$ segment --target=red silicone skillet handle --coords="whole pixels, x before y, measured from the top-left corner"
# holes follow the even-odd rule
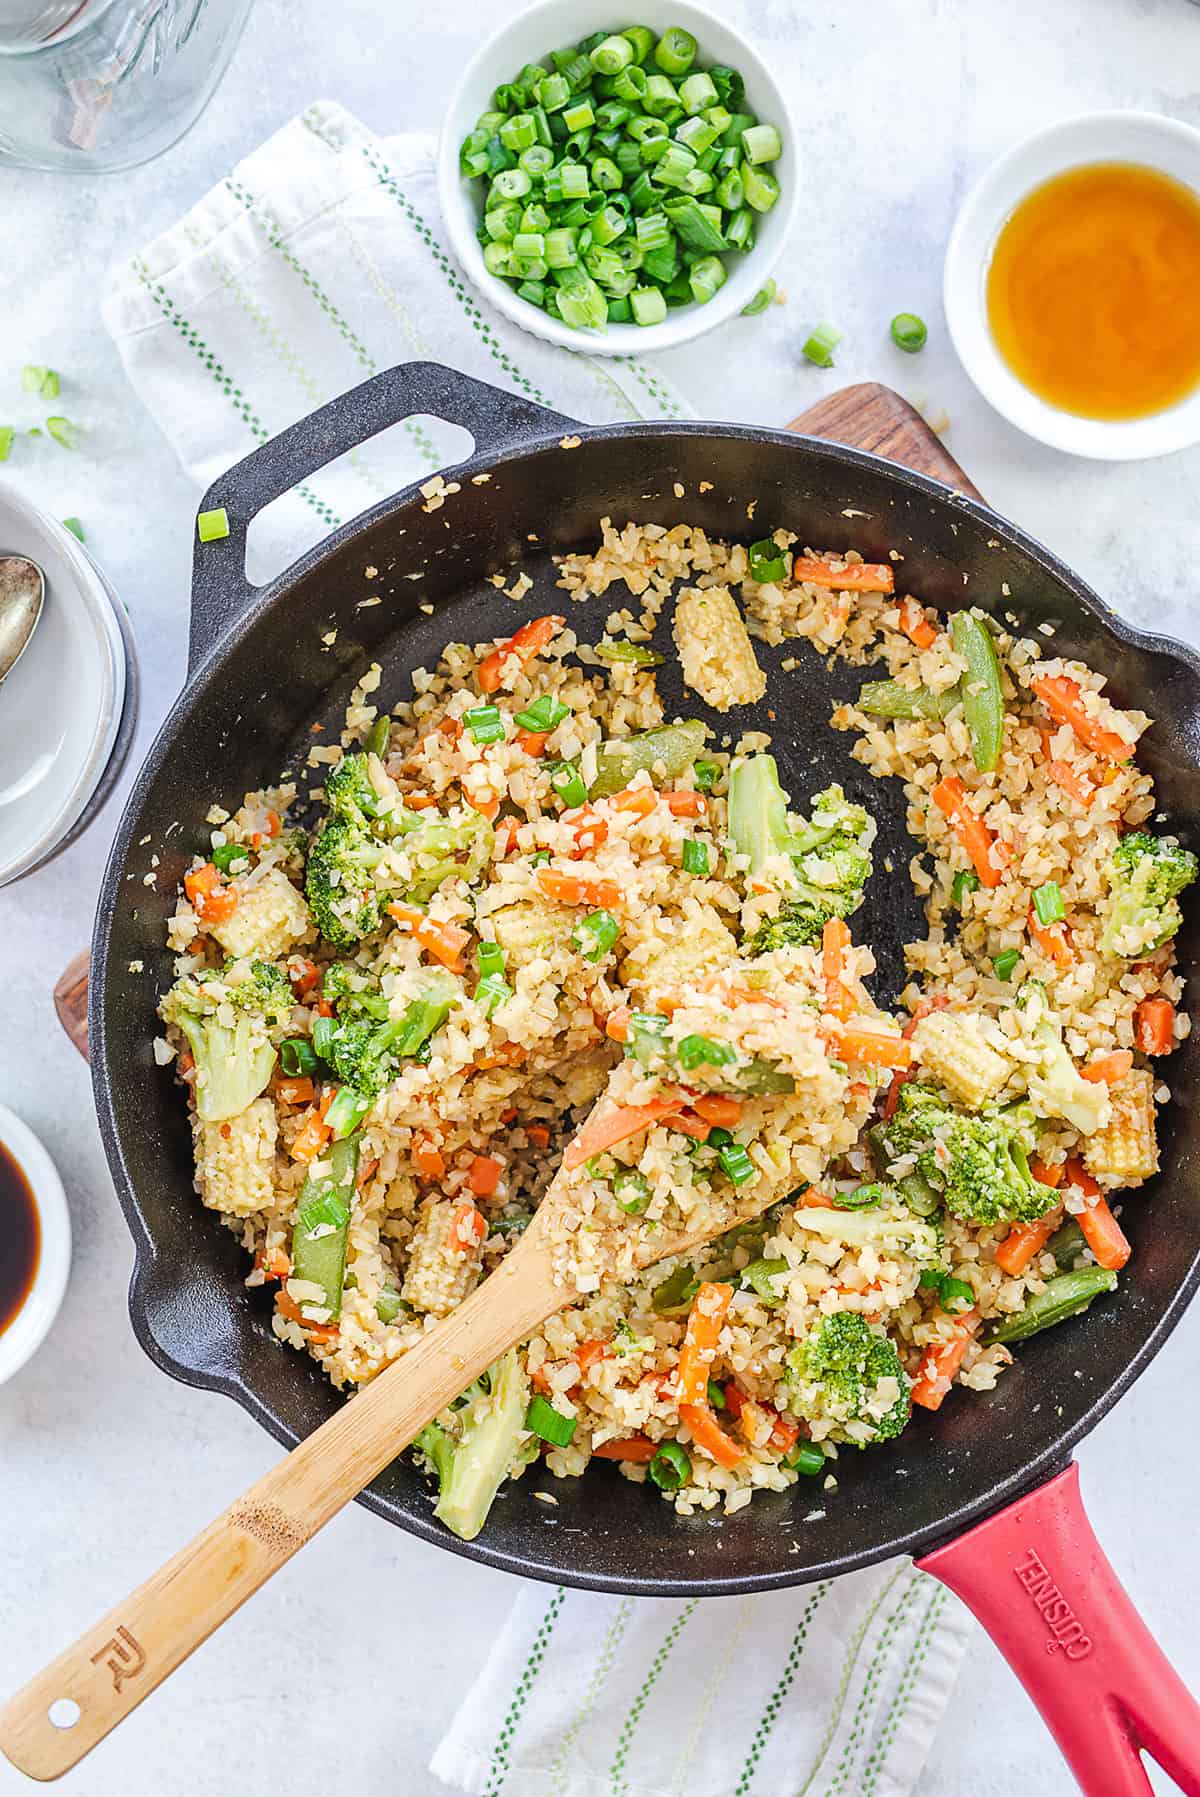
[[[1152,1797],[1152,1788],[1138,1754],[1144,1748],[1190,1797],[1200,1797],[1200,1709],[1155,1643],[1102,1551],[1084,1511],[1076,1468],[1073,1464],[1042,1487],[917,1563],[956,1592],[980,1620],[1036,1703],[1087,1797]]]

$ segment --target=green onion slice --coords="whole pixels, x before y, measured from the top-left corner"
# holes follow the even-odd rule
[[[648,1466],[648,1475],[652,1482],[665,1492],[673,1492],[679,1490],[691,1476],[692,1464],[689,1456],[679,1442],[667,1441],[661,1446]]]
[[[570,1444],[576,1431],[577,1418],[565,1416],[539,1395],[535,1395],[530,1402],[525,1419],[525,1428],[553,1446],[564,1447]]]
[[[748,552],[750,576],[760,584],[776,582],[785,578],[789,569],[790,559],[788,552],[780,548],[772,538],[765,538],[751,544]]]
[[[665,657],[643,644],[606,638],[595,645],[595,652],[604,661],[615,663],[624,663],[645,667],[655,667],[663,664]]]
[[[921,350],[927,341],[927,328],[924,321],[916,314],[902,312],[894,316],[890,325],[890,334],[897,347],[908,353],[915,353]]]
[[[1059,885],[1054,881],[1049,881],[1033,891],[1033,906],[1039,922],[1045,926],[1065,920],[1066,910]]]
[[[549,695],[542,695],[515,716],[514,721],[521,729],[540,734],[552,731],[569,713],[569,708]]]
[[[833,350],[842,338],[842,333],[831,324],[823,323],[816,327],[802,346],[802,353],[806,359],[818,366],[827,368],[833,365]]]

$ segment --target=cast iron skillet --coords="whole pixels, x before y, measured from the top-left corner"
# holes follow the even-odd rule
[[[215,483],[203,504],[228,509],[232,535],[196,551],[188,681],[141,770],[117,834],[97,914],[89,1022],[96,1101],[116,1188],[138,1249],[130,1306],[139,1341],[164,1372],[233,1397],[286,1445],[311,1432],[340,1401],[313,1363],[281,1350],[269,1330],[269,1299],[245,1290],[242,1252],[195,1201],[188,1122],[170,1073],[153,1064],[154,997],[173,977],[162,931],[184,869],[206,837],[205,810],[300,766],[319,722],[334,741],[349,690],[370,659],[384,664],[383,701],[407,697],[410,670],[432,664],[445,641],[507,635],[522,618],[558,608],[580,632],[596,631],[614,599],[573,607],[555,587],[550,554],[595,543],[601,519],[699,523],[714,535],[747,539],[784,524],[806,544],[857,548],[870,560],[902,552],[902,583],[944,610],[969,602],[1055,627],[1054,646],[1107,672],[1117,700],[1156,717],[1142,754],[1175,830],[1195,842],[1200,821],[1200,661],[1182,646],[1131,631],[1061,561],[983,505],[869,454],[776,430],[697,423],[586,427],[433,364],[410,364],[376,377],[265,445]],[[500,1497],[479,1540],[465,1545],[433,1521],[428,1482],[405,1462],[393,1463],[360,1500],[389,1520],[451,1551],[527,1576],[624,1593],[722,1595],[818,1580],[898,1553],[928,1551],[988,1516],[969,1569],[959,1541],[928,1562],[1003,1632],[1005,1605],[1017,1605],[1006,1647],[1023,1677],[1057,1672],[1058,1687],[1039,1697],[1077,1766],[1104,1793],[1149,1790],[1132,1749],[1114,1758],[1116,1743],[1143,1739],[1187,1789],[1200,1791],[1200,1715],[1144,1635],[1140,1681],[1132,1673],[1133,1610],[1045,1533],[1066,1526],[1074,1552],[1098,1553],[1076,1504],[1070,1449],[1144,1369],[1180,1317],[1200,1277],[1194,1190],[1200,1143],[1200,1045],[1194,1037],[1171,1060],[1162,1175],[1122,1216],[1136,1251],[1116,1298],[1024,1346],[995,1393],[959,1397],[884,1448],[839,1459],[836,1496],[764,1495],[716,1530],[709,1519],[680,1520],[663,1502],[604,1467],[558,1487],[552,1520],[524,1480]],[[827,722],[832,701],[856,690],[862,675],[794,643],[767,652],[768,698],[734,726],[767,728],[796,803],[835,779],[873,810],[896,877],[877,879],[856,927],[878,954],[877,995],[886,1002],[901,984],[900,944],[921,932],[898,783],[871,781]],[[256,512],[327,462],[402,418],[424,412],[467,427],[477,451],[445,476],[461,488],[433,512],[411,488],[345,526],[263,589],[244,578],[246,528]],[[669,708],[704,716],[669,656],[662,682]],[[518,607],[490,582],[524,568],[535,584]],[[1193,975],[1200,924],[1194,907],[1178,943],[1183,970]],[[1091,1744],[1070,1735],[1069,1711],[1092,1704]],[[142,884],[154,852],[161,858],[154,886]],[[1111,1680],[1118,1647],[1123,1665],[1119,1698]],[[1087,1758],[1101,1741],[1103,1774]]]

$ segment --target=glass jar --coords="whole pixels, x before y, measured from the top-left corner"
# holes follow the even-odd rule
[[[197,119],[224,74],[253,0],[0,0],[0,163],[91,174],[127,169],[151,159],[180,138]]]

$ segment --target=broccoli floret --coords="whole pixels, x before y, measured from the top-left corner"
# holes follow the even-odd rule
[[[489,1371],[487,1396],[479,1392],[459,1414],[462,1432],[455,1438],[438,1424],[429,1425],[414,1442],[439,1480],[440,1492],[434,1515],[463,1540],[473,1540],[482,1528],[501,1483],[522,1460],[521,1439],[524,1434],[528,1390],[517,1349],[510,1349]]]
[[[1049,1004],[1044,983],[1032,978],[1024,983],[1014,1002],[1025,1038],[1039,1052],[1040,1060],[1027,1068],[1026,1083],[1030,1101],[1039,1115],[1067,1121],[1086,1136],[1104,1127],[1112,1113],[1107,1088],[1102,1082],[1084,1081],[1064,1045],[1060,1021]]]
[[[730,776],[729,829],[735,853],[749,857],[749,873],[759,875],[785,857],[779,912],[761,924],[748,945],[755,955],[786,946],[807,946],[817,941],[830,918],[849,916],[861,905],[872,865],[870,850],[877,828],[865,808],[848,802],[840,786],[832,786],[814,798],[810,822],[791,815],[773,756],[757,753],[737,765]]]
[[[1182,848],[1174,838],[1158,838],[1147,832],[1134,832],[1123,837],[1111,856],[1106,872],[1111,894],[1109,913],[1101,939],[1101,950],[1108,955],[1134,957],[1144,955],[1170,940],[1179,929],[1183,917],[1176,897],[1196,879],[1200,866],[1196,854]]]
[[[366,1016],[381,1021],[389,1016],[388,1000],[382,994],[378,980],[353,963],[339,961],[331,964],[325,970],[321,986],[321,997],[332,1005],[340,1018]]]
[[[479,813],[472,812],[460,823],[454,824],[431,813],[413,814],[412,826],[407,828],[399,846],[413,870],[413,876],[406,890],[406,897],[416,903],[425,903],[448,878],[459,877],[470,885],[490,859],[494,842],[494,832],[487,820]]]
[[[843,1311],[824,1318],[818,1328],[788,1353],[788,1377],[793,1389],[792,1407],[810,1422],[833,1422],[840,1438],[860,1447],[899,1436],[907,1423],[911,1409],[910,1384],[893,1341],[870,1326],[859,1312]]]
[[[368,821],[378,818],[391,808],[378,792],[370,777],[366,755],[357,753],[345,755],[326,777],[324,786],[325,802],[331,815],[362,826]]]
[[[305,879],[305,894],[321,935],[336,948],[349,949],[381,927],[388,891],[374,884],[385,855],[384,847],[356,824],[343,817],[333,817],[310,847]]]
[[[1021,1121],[1000,1111],[987,1115],[967,1115],[953,1110],[934,1089],[911,1081],[901,1088],[896,1111],[883,1136],[890,1162],[915,1154],[915,1170],[941,1194],[947,1209],[962,1220],[983,1225],[1009,1220],[1031,1221],[1058,1202],[1052,1188],[1032,1178],[1021,1136]]]
[[[287,1026],[294,1001],[285,975],[270,962],[233,963],[222,972],[182,977],[165,996],[159,1010],[166,1021],[175,1024],[186,1037],[197,1068],[194,1089],[198,1117],[205,1122],[219,1122],[240,1114],[265,1090],[274,1068],[277,1050],[271,1034]]]
[[[926,1214],[918,1215],[894,1199],[868,1210],[830,1209],[819,1207],[806,1208],[802,1196],[796,1201],[795,1221],[806,1230],[828,1241],[841,1243],[853,1248],[864,1247],[883,1254],[904,1253],[922,1264],[935,1260],[942,1250],[942,1237],[939,1225]]]
[[[409,1002],[400,1018],[389,1018],[386,1000],[368,991],[349,991],[338,1006],[338,1019],[332,1024],[318,1024],[317,1052],[328,1062],[342,1083],[361,1099],[363,1112],[394,1079],[403,1061],[420,1054],[433,1034],[444,1023],[461,989],[451,974],[432,969],[424,977],[421,993]],[[330,974],[346,965],[338,963],[325,976],[322,993],[328,993]],[[334,985],[340,989],[346,984],[347,976],[344,971]]]

